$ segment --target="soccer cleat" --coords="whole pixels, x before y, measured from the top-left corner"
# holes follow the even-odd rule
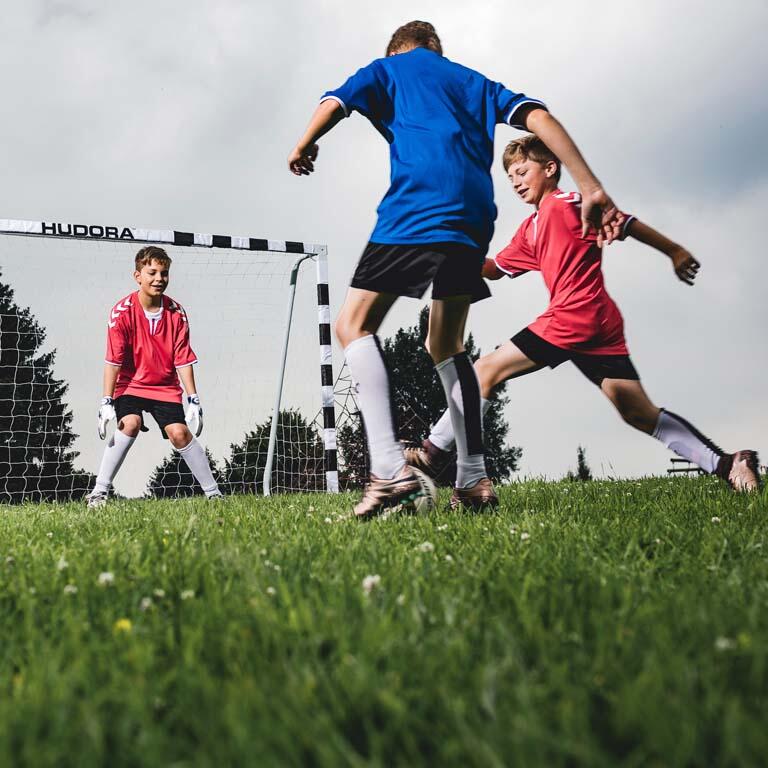
[[[88,509],[98,509],[102,508],[106,505],[108,498],[108,493],[94,490],[86,496],[86,504]]]
[[[498,507],[499,501],[493,486],[489,478],[486,477],[481,479],[471,487],[467,488],[454,488],[450,501],[450,508],[455,511],[464,508],[477,512],[482,511],[491,511]]]
[[[384,517],[396,512],[405,512],[414,513],[433,508],[436,492],[431,481],[418,470],[411,467],[406,464],[396,477],[389,479],[381,479],[372,474],[364,490],[362,500],[354,507],[354,515],[358,520],[367,521],[377,517]]]
[[[206,496],[207,501],[218,501],[223,500],[224,496],[221,492],[217,490],[217,491]]]
[[[734,491],[741,492],[759,491],[760,487],[759,464],[757,451],[752,450],[742,450],[735,453],[722,455],[715,470],[715,474],[729,484]]]
[[[428,438],[423,440],[421,446],[416,446],[404,447],[405,458],[408,465],[420,470],[430,477],[438,479],[442,474],[453,462],[454,457],[452,453],[438,448]]]

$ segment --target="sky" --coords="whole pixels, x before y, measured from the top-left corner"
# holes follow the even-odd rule
[[[388,180],[387,144],[359,114],[344,121],[322,140],[316,174],[306,179],[289,175],[284,159],[301,134],[320,95],[383,52],[394,28],[416,17],[435,24],[447,56],[547,103],[574,138],[615,202],[692,250],[703,265],[693,289],[678,282],[664,256],[631,242],[612,245],[604,255],[607,288],[622,309],[631,356],[653,401],[685,417],[728,451],[753,446],[768,456],[768,421],[763,382],[768,372],[762,226],[768,204],[768,90],[765,86],[768,56],[762,33],[768,26],[766,0],[620,3],[601,0],[517,2],[424,2],[352,3],[330,0],[276,3],[137,0],[129,4],[66,0],[32,0],[5,8],[0,35],[4,118],[0,122],[0,218],[108,223],[326,243],[329,249],[332,313],[337,313],[354,266],[371,232]],[[624,425],[601,394],[570,365],[509,383],[509,442],[523,447],[520,476],[562,477],[574,465],[580,444],[596,476],[637,476],[665,472],[671,455],[661,445]],[[0,266],[22,302],[44,318],[70,386],[83,463],[94,470],[101,448],[91,424],[99,403],[104,312],[132,289],[129,270],[83,266],[74,252],[59,273],[29,263],[0,243]],[[253,413],[268,412],[274,353],[258,346],[260,335],[280,335],[283,309],[275,298],[270,334],[244,333],[247,299],[228,304],[227,280],[202,296],[206,270],[177,270],[168,293],[188,305],[195,343],[214,350],[242,332],[243,342],[230,374],[199,367],[209,423],[203,436],[219,459],[233,437],[216,430],[222,397]],[[547,295],[539,275],[493,284],[494,298],[473,307],[469,326],[482,350],[490,350],[529,323],[546,307]],[[519,133],[503,125],[497,129],[494,180],[499,214],[490,253],[501,250],[530,210],[514,197],[499,162],[503,145]],[[124,468],[124,493],[141,489],[145,468],[166,450],[155,431],[142,438],[141,454]],[[382,327],[383,336],[415,321],[421,302],[402,299]]]

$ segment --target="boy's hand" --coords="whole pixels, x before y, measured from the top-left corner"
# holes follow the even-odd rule
[[[700,269],[700,262],[689,252],[681,246],[678,246],[669,253],[675,273],[680,280],[689,285],[693,285],[699,269]]]
[[[200,401],[199,396],[195,394],[187,397],[187,408],[185,414],[185,420],[189,429],[196,438],[201,434],[203,426],[203,413]]]
[[[317,144],[313,144],[306,148],[303,148],[297,145],[291,152],[288,157],[289,170],[297,176],[308,175],[314,171],[314,161],[317,157],[319,152],[319,148]]]
[[[582,191],[582,237],[586,236],[591,229],[597,233],[597,243],[599,247],[609,244],[620,236],[621,228],[625,218],[601,186],[588,191]]]
[[[105,440],[107,429],[109,422],[116,418],[116,415],[113,403],[113,398],[107,396],[102,398],[98,414],[98,431],[100,439]]]

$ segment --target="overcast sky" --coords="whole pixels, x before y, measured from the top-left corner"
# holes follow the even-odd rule
[[[252,2],[31,0],[4,8],[0,45],[3,79],[3,118],[0,122],[0,218],[127,224],[328,243],[331,262],[331,299],[335,315],[357,259],[374,225],[376,206],[388,186],[388,146],[359,114],[343,122],[323,140],[316,174],[308,179],[290,176],[284,162],[321,94],[382,53],[394,28],[416,17],[435,23],[447,56],[547,103],[572,134],[617,203],[688,247],[704,264],[695,288],[679,284],[665,258],[634,243],[612,245],[604,255],[608,289],[623,311],[632,357],[653,400],[686,417],[728,451],[753,446],[768,454],[765,378],[768,373],[763,227],[768,203],[768,105],[765,0],[618,3],[614,1],[460,2]],[[670,455],[658,443],[622,425],[600,393],[569,365],[509,383],[510,443],[523,446],[522,474],[559,477],[575,465],[576,445],[583,444],[596,475],[663,473]],[[489,350],[532,321],[546,306],[547,296],[539,275],[493,284],[494,298],[474,308],[469,323],[482,349]],[[132,288],[128,269],[123,279],[86,274],[65,292],[51,279],[18,296],[35,311],[44,304],[55,314],[63,304],[94,308],[97,316]],[[504,246],[529,211],[513,194],[497,161],[494,174],[499,215],[491,253]],[[78,417],[90,424],[100,393],[101,364],[88,361],[70,381],[91,410]],[[383,328],[384,335],[414,321],[421,303],[404,299]],[[80,444],[85,464],[96,461],[101,447],[84,431]],[[517,131],[499,126],[496,156]],[[191,312],[193,337],[205,346],[204,329]],[[209,419],[215,421],[217,406],[201,387]],[[67,355],[66,339],[57,342],[60,359]],[[155,431],[146,438],[163,454]],[[247,381],[236,396],[248,397]],[[211,300],[226,308],[226,296]]]

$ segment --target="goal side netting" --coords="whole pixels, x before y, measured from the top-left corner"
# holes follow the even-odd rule
[[[81,498],[92,484],[105,445],[97,436],[96,417],[101,397],[108,317],[116,302],[136,289],[133,273],[135,252],[149,243],[163,247],[173,261],[167,294],[183,306],[189,321],[192,346],[198,358],[194,373],[204,412],[204,428],[199,440],[205,446],[222,489],[228,493],[269,493],[338,490],[333,358],[331,342],[327,248],[314,244],[128,227],[0,220],[0,503]],[[114,483],[115,494],[125,497],[183,497],[196,492],[194,479],[148,413],[144,416],[149,432],[138,437]]]

